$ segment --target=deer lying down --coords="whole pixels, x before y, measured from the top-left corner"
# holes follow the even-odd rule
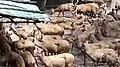
[[[17,53],[12,51],[10,54],[10,58],[8,62],[9,66],[8,64],[8,67],[25,67],[25,63],[23,58]]]
[[[51,56],[42,56],[40,57],[42,62],[43,62],[46,67],[74,67],[74,64],[75,58],[72,54],[68,53],[64,53],[60,54]]]
[[[22,56],[26,64],[26,67],[36,67],[37,65],[36,66],[36,61],[32,54],[28,51],[24,51],[23,53],[22,51]]]

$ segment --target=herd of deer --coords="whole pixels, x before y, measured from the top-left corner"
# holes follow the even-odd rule
[[[77,17],[77,14],[80,13],[80,14],[83,13],[83,14],[86,14],[91,16],[95,16],[98,10],[102,8],[103,10],[106,10],[104,9],[105,5],[103,6],[102,3],[85,3],[85,4],[78,4],[79,0],[77,0],[77,2],[76,3],[66,3],[66,4],[62,4],[58,6],[57,8],[52,10],[52,13],[59,12],[58,14],[59,17],[61,13],[63,14],[64,17],[64,11],[70,11],[72,14],[74,18]],[[78,4],[78,5],[77,4]],[[102,5],[102,6],[101,5]]]
[[[79,0],[77,0],[77,2],[76,3],[65,3],[65,4],[62,4],[58,6],[56,9],[52,9],[52,13],[59,12],[58,15],[57,15],[59,18],[60,14],[62,13],[63,16],[65,16],[65,14],[64,13],[65,11],[70,11],[74,18],[77,18],[78,15],[77,14],[81,14],[81,13],[86,15],[88,15],[93,17],[95,17],[101,14],[101,13],[108,14],[109,13],[109,11],[112,12],[112,11],[109,10],[109,11],[108,11],[108,9],[107,9],[107,4],[106,3],[97,2],[97,3],[85,3],[85,4],[78,4]],[[115,2],[115,9],[113,8],[112,9],[115,10],[113,11],[115,14],[118,15],[118,10],[120,9],[120,4],[119,3],[120,3],[120,1],[117,1]],[[108,13],[107,12],[108,11]],[[115,12],[114,11],[115,11]]]

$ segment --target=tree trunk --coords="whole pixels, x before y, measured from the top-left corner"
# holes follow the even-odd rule
[[[45,10],[45,6],[47,2],[47,0],[38,0],[37,5],[38,6],[40,10]]]
[[[6,42],[5,35],[4,28],[2,23],[0,23],[0,47],[1,53],[4,52],[9,52],[11,48],[10,47],[8,43]]]

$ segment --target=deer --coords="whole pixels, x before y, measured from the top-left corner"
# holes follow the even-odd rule
[[[64,17],[64,11],[70,11],[74,18],[75,16],[75,11],[77,6],[76,6],[79,1],[80,0],[76,0],[78,1],[74,4],[73,2],[71,3],[67,3],[59,5],[56,9],[52,9],[52,13],[59,12],[57,17],[59,17],[61,13],[62,13]]]

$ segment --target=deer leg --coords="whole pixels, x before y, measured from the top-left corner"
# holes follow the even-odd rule
[[[73,18],[75,18],[75,14],[73,10],[72,12],[70,9],[70,11],[73,16]]]
[[[45,56],[47,56],[47,52],[44,52]]]
[[[49,52],[45,53],[48,55],[46,56],[49,56]]]
[[[118,54],[118,58],[119,56],[119,50],[117,48]]]
[[[56,55],[56,52],[53,54]]]
[[[97,60],[96,64],[97,62],[96,67],[98,66],[98,61]]]
[[[115,67],[115,65],[112,66]]]
[[[56,54],[57,55],[58,55],[57,51]]]
[[[77,10],[76,10],[73,12],[75,18],[76,16],[77,18]]]
[[[61,13],[60,11],[57,17],[59,17],[59,16]]]
[[[96,64],[97,62],[96,67],[98,66],[98,61],[97,60]]]
[[[72,44],[71,52],[73,50],[74,46],[74,44]]]
[[[96,62],[94,62],[94,67],[97,67]]]
[[[111,65],[109,65],[109,67],[114,67]]]
[[[74,45],[73,43],[69,43],[71,44],[71,49],[69,51],[70,53],[73,49]]]
[[[75,17],[74,13],[71,11],[70,11],[73,16],[73,19]]]
[[[53,53],[50,54],[53,55],[54,55],[54,51]]]
[[[119,63],[118,64],[117,62],[116,67],[119,67]]]
[[[76,12],[74,13],[73,14],[73,18],[77,18],[77,12]]]
[[[86,56],[84,52],[84,66],[86,67]]]
[[[118,9],[116,9],[117,21],[118,19]]]
[[[62,13],[64,18],[64,11]]]

